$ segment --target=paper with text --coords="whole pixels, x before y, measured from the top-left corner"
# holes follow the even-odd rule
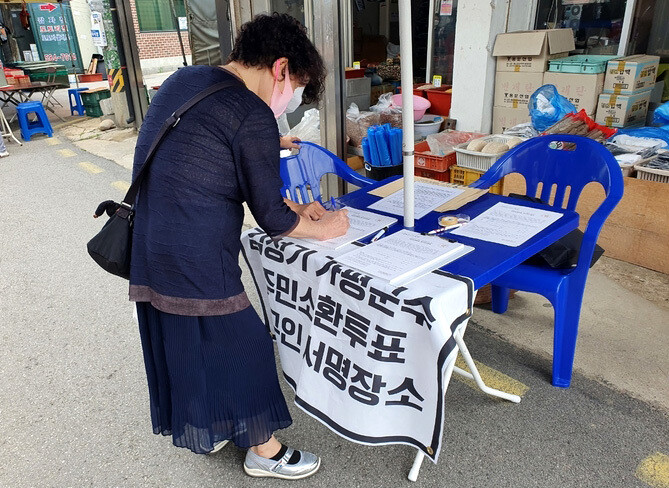
[[[514,247],[521,245],[559,219],[562,215],[561,213],[518,205],[499,202],[473,219],[467,224],[451,232],[451,235],[458,235]]]
[[[367,274],[388,280],[392,285],[400,285],[442,266],[472,250],[470,246],[440,238],[436,236],[427,236],[404,229],[368,245],[354,250],[336,258],[337,261],[347,266],[355,268]]]
[[[349,229],[346,234],[339,237],[323,241],[312,239],[302,239],[329,249],[336,249],[388,227],[397,222],[396,218],[378,214],[350,207],[346,207],[348,214],[350,225]]]
[[[415,219],[420,219],[443,204],[463,193],[464,189],[434,185],[418,182],[414,184]],[[404,188],[372,204],[368,208],[397,215],[404,215]]]

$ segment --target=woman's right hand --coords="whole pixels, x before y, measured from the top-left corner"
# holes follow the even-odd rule
[[[318,237],[319,240],[326,240],[344,235],[348,230],[350,225],[349,221],[348,212],[346,209],[326,212],[317,223],[322,227]]]

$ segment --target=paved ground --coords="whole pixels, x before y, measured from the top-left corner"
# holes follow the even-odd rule
[[[39,138],[23,146],[9,145],[11,157],[0,160],[0,343],[0,487],[123,486],[275,486],[277,481],[251,480],[242,471],[243,452],[230,446],[215,456],[198,456],[171,446],[169,440],[151,434],[146,387],[138,335],[127,298],[127,282],[103,273],[86,254],[85,243],[103,223],[90,217],[99,200],[121,197],[129,179],[129,170],[79,149],[62,137],[51,139]],[[655,408],[577,372],[570,390],[552,388],[546,378],[551,362],[539,346],[536,354],[517,347],[486,330],[493,327],[484,310],[479,309],[465,337],[473,354],[485,367],[486,377],[525,393],[519,406],[488,398],[462,381],[453,381],[447,393],[444,451],[438,465],[425,462],[417,486],[498,487],[592,487],[669,486],[669,429],[666,410]],[[298,483],[302,486],[393,486],[404,483],[415,452],[403,446],[373,448],[347,443],[291,405],[295,424],[278,435],[286,442],[315,451],[323,457],[323,468],[316,476]],[[533,304],[523,297],[512,306],[512,318],[522,317]],[[540,322],[537,333],[526,333],[526,340],[545,335],[546,324]],[[637,327],[638,317],[624,316],[625,327]],[[599,338],[608,355],[606,336]],[[284,389],[290,405],[293,395]],[[247,289],[254,288],[247,275]],[[637,351],[642,361],[646,351]]]

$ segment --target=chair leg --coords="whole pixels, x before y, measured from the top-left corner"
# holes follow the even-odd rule
[[[506,312],[508,307],[508,303],[510,290],[509,288],[496,285],[491,285],[492,307],[492,311],[495,313],[502,314]]]
[[[578,326],[583,295],[583,291],[572,293],[563,288],[556,295],[553,301],[554,311],[554,333],[552,379],[553,386],[566,388],[570,386],[578,331]]]

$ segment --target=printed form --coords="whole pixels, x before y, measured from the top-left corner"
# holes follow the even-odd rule
[[[416,182],[414,188],[415,218],[420,219],[443,204],[463,193],[465,189],[433,185],[420,182]],[[400,189],[394,193],[372,204],[367,208],[397,215],[404,215],[404,189]]]
[[[458,258],[475,248],[434,236],[427,236],[403,229],[368,245],[351,251],[336,258],[339,263],[359,270],[367,274],[388,280],[392,285],[401,285],[444,265]]]
[[[480,214],[465,225],[451,232],[450,235],[458,235],[514,247],[521,245],[559,219],[563,215],[557,212],[500,202]]]
[[[386,228],[397,222],[396,218],[378,214],[350,207],[345,207],[348,212],[350,227],[346,234],[339,237],[323,241],[312,239],[301,239],[317,245],[323,247],[334,250]]]

